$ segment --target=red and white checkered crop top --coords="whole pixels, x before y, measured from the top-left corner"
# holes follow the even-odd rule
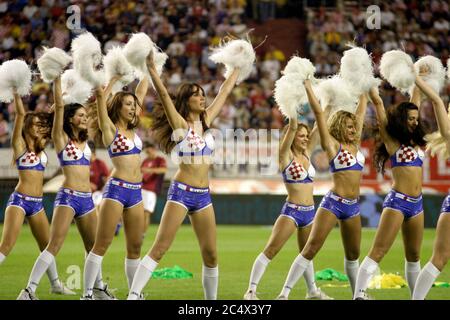
[[[174,148],[177,153],[179,157],[190,156],[211,156],[214,150],[215,145],[213,136],[209,133],[205,133],[203,137],[197,134],[189,127],[188,131],[183,140],[177,143],[176,147]]]
[[[364,166],[365,160],[364,156],[360,150],[357,151],[356,157],[348,150],[342,148],[342,145],[340,145],[339,150],[337,154],[330,162],[330,170],[333,174],[335,172],[349,170],[362,171]]]
[[[91,150],[86,142],[84,149],[82,150],[79,148],[69,139],[68,143],[63,150],[58,153],[58,157],[61,167],[72,165],[81,165],[90,166]]]
[[[23,154],[16,159],[16,165],[19,171],[20,170],[31,170],[44,171],[47,163],[47,156],[44,150],[39,156],[34,152],[32,151],[25,151]]]
[[[136,154],[140,154],[142,147],[142,141],[139,136],[135,132],[133,140],[129,139],[124,135],[120,133],[116,127],[116,133],[113,141],[107,148],[109,155],[111,158],[119,156],[131,155]]]
[[[315,175],[315,169],[310,162],[309,166],[307,170],[301,164],[297,162],[293,159],[289,164],[282,172],[283,179],[285,183],[312,183]]]
[[[397,151],[390,157],[391,164],[391,168],[402,166],[414,166],[421,167],[423,163],[423,160],[425,156],[424,152],[419,148],[417,151],[414,147],[410,146],[401,145]]]

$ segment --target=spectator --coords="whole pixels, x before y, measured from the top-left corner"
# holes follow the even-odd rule
[[[5,118],[5,117],[4,113],[0,112],[0,147],[9,147],[10,143],[10,130],[8,122]]]
[[[96,149],[94,141],[88,141],[88,146],[91,150],[90,173],[90,179],[91,189],[93,193],[93,199],[96,206],[100,204],[102,197],[102,190],[109,176],[109,169],[104,161],[96,157]]]
[[[217,46],[228,33],[240,37],[248,31],[249,17],[265,21],[278,16],[280,6],[284,10],[297,1],[275,0],[204,0],[160,1],[154,0],[125,2],[116,0],[102,1],[76,1],[82,12],[81,26],[92,32],[103,45],[104,52],[114,46],[124,44],[132,32],[145,32],[170,56],[162,76],[171,93],[183,81],[200,81],[208,97],[216,97],[224,73],[223,66],[217,65],[208,59],[210,46]],[[372,55],[373,61],[378,64],[383,53],[389,50],[402,48],[416,60],[423,55],[432,54],[446,62],[449,55],[448,38],[450,16],[448,1],[407,1],[397,0],[382,6],[382,29],[375,32],[366,27],[366,8],[374,2],[363,0],[349,8],[345,1],[342,9],[328,10],[324,7],[309,9],[316,1],[306,1],[306,22],[307,26],[306,45],[307,55],[315,65],[317,77],[326,77],[339,71],[339,62],[347,42],[352,41],[359,46],[365,46]],[[42,46],[56,46],[68,50],[70,38],[75,37],[65,25],[64,10],[71,1],[0,1],[0,63],[12,59],[22,59],[28,62],[36,61],[42,52]],[[256,48],[257,61],[249,79],[234,88],[229,102],[233,109],[233,116],[221,118],[221,127],[250,128],[276,128],[280,126],[281,120],[278,110],[270,103],[275,81],[280,77],[280,72],[286,62],[286,53],[273,46],[269,36],[267,44]],[[48,110],[52,103],[50,87],[46,83],[34,81],[31,97],[24,102],[29,110]],[[151,139],[152,133],[148,129],[154,97],[150,94],[144,99],[146,112],[142,118],[142,136]],[[401,94],[386,86],[384,95],[385,105],[389,105],[403,98]],[[431,129],[435,127],[434,116],[424,107],[423,119]],[[253,44],[262,43],[264,38],[252,33]],[[450,86],[447,86],[441,94],[447,104]],[[313,118],[307,107],[302,120],[308,121]],[[0,111],[8,114],[8,105],[0,103]],[[336,5],[336,1],[326,1],[327,5]],[[12,114],[7,120],[11,128]]]
[[[150,223],[151,217],[155,210],[157,199],[161,192],[164,176],[167,171],[166,161],[163,157],[159,156],[155,145],[146,141],[144,144],[144,149],[147,156],[142,163],[141,168],[143,176],[142,194],[145,214],[145,233]]]

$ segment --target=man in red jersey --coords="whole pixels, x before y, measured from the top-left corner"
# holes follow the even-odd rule
[[[158,155],[157,150],[155,145],[146,141],[143,146],[147,156],[142,163],[141,167],[141,171],[143,175],[142,195],[143,199],[145,216],[145,233],[150,223],[150,216],[154,211],[156,204],[157,197],[161,191],[165,173],[167,172],[166,160],[162,157]]]
[[[93,200],[95,205],[97,206],[100,204],[102,197],[102,190],[109,176],[109,169],[104,161],[96,157],[96,149],[95,144],[92,140],[88,141],[88,145],[91,151],[90,174],[90,179],[91,189],[93,193]]]

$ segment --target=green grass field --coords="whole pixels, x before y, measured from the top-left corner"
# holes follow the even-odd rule
[[[271,232],[271,226],[229,226],[219,225],[218,230],[218,245],[220,276],[218,299],[241,299],[247,287],[249,275],[254,259],[262,250]],[[178,300],[203,299],[201,280],[201,270],[202,264],[197,242],[191,227],[183,224],[172,247],[160,264],[159,268],[178,265],[194,274],[193,279],[171,280],[151,279],[144,291],[147,295],[147,299],[171,299]],[[0,300],[15,299],[22,288],[26,285],[28,277],[38,253],[38,249],[28,227],[25,225],[13,251],[0,267]],[[258,294],[261,299],[274,299],[279,293],[291,264],[297,253],[296,242],[293,236],[279,254],[270,264],[258,288]],[[103,277],[115,291],[119,299],[125,299],[127,292],[127,285],[124,270],[124,260],[125,244],[122,229],[120,235],[116,237],[103,262]],[[76,269],[72,265],[79,266],[81,282],[84,263],[84,254],[81,239],[75,226],[72,226],[57,260],[58,269],[61,279],[76,279]],[[334,229],[314,262],[316,271],[326,268],[333,268],[343,273],[343,251],[338,229]],[[404,260],[402,243],[399,235],[391,250],[381,263],[381,271],[388,273],[398,273],[403,276]],[[335,299],[351,299],[350,289],[346,283],[335,281],[318,281],[318,285]],[[400,289],[369,290],[374,299],[387,300],[409,299],[409,289],[405,287]],[[79,295],[75,296],[49,295],[49,282],[45,274],[37,291],[39,299],[79,299]],[[422,250],[422,266],[430,258],[435,233],[433,229],[428,229],[425,233]],[[367,253],[375,233],[373,229],[364,229],[361,251],[361,260]],[[427,299],[450,299],[450,288],[432,288]],[[305,282],[301,278],[289,297],[293,299],[305,299]],[[156,226],[150,226],[145,240],[142,254],[145,254],[150,247],[156,232]],[[446,268],[437,281],[450,282],[450,268]],[[326,287],[331,284],[337,287]],[[77,291],[81,296],[81,288]]]

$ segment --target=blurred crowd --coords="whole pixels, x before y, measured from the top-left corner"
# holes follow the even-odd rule
[[[343,9],[320,7],[313,10],[308,10],[306,14],[308,32],[307,37],[307,51],[311,60],[315,65],[318,73],[322,78],[339,72],[339,64],[343,51],[347,49],[349,43],[365,47],[371,55],[375,64],[379,65],[382,54],[390,50],[399,49],[403,50],[411,56],[414,62],[424,55],[432,55],[440,59],[445,67],[449,57],[450,29],[450,17],[449,2],[445,0],[419,1],[405,1],[401,0],[389,1],[364,1],[358,1],[358,5]],[[382,96],[386,106],[404,101],[408,97],[395,90],[386,83],[383,83]],[[380,15],[380,29],[370,29],[366,27],[367,9],[371,5],[379,3]],[[421,116],[427,129],[433,131],[437,129],[432,107],[430,101],[424,101],[421,110]],[[449,103],[450,87],[449,82],[440,93],[445,103]],[[369,108],[367,120],[373,119],[373,109]]]
[[[175,94],[177,86],[183,81],[199,82],[204,88],[209,102],[215,97],[223,80],[222,69],[208,59],[209,48],[218,45],[223,37],[228,35],[244,38],[249,30],[246,24],[248,17],[254,17],[263,22],[275,17],[275,12],[271,9],[275,1],[216,0],[202,1],[188,0],[108,1],[60,1],[56,0],[28,1],[0,1],[0,62],[15,58],[25,59],[36,71],[36,61],[42,52],[42,47],[58,47],[69,52],[71,40],[80,32],[76,30],[69,30],[66,25],[67,18],[71,15],[65,11],[71,5],[78,5],[81,13],[81,29],[85,29],[93,33],[103,45],[104,52],[113,47],[126,43],[131,33],[146,32],[157,45],[169,55],[162,78],[171,92]],[[257,63],[250,79],[236,88],[213,126],[223,130],[230,128],[281,128],[283,124],[281,115],[270,100],[274,83],[286,58],[282,52],[272,46],[264,46],[258,53]],[[51,87],[35,77],[31,97],[23,99],[29,110],[48,110],[52,102]],[[0,104],[0,146],[7,146],[14,119],[13,104]],[[145,139],[151,140],[151,133],[147,129],[152,121],[150,115],[156,95],[150,90],[145,100],[145,107],[140,135]],[[133,90],[136,82],[128,89]]]
[[[163,74],[163,79],[172,94],[183,81],[198,82],[205,90],[209,103],[215,97],[223,80],[223,70],[208,59],[210,47],[217,46],[222,38],[228,35],[241,38],[247,36],[249,22],[269,23],[272,18],[289,17],[289,9],[300,1],[274,0],[159,0],[128,1],[108,0],[97,1],[25,0],[0,1],[0,62],[16,58],[24,59],[37,71],[36,62],[42,51],[43,46],[61,48],[69,52],[71,41],[81,30],[68,30],[66,22],[75,11],[65,12],[70,5],[77,5],[80,9],[80,27],[93,33],[103,45],[104,52],[113,47],[126,43],[131,33],[144,31],[163,50],[169,55]],[[365,27],[365,8],[370,4],[356,6],[349,10],[337,7],[310,7],[305,12],[308,33],[305,45],[308,57],[315,63],[319,76],[324,77],[338,72],[340,58],[347,43],[351,41],[358,45],[365,46],[372,54],[374,61],[378,64],[382,52],[401,47],[415,59],[423,55],[432,54],[444,60],[448,57],[449,29],[449,10],[447,1],[398,1],[381,5],[381,30],[370,30]],[[240,128],[245,130],[249,128],[279,129],[283,127],[283,119],[272,97],[274,84],[289,57],[278,48],[258,37],[252,36],[253,45],[264,44],[256,49],[257,62],[249,79],[236,86],[213,126],[221,130]],[[36,77],[32,87],[32,95],[24,100],[29,110],[48,110],[52,102],[51,87]],[[14,115],[12,104],[0,104],[0,146],[8,146]],[[153,140],[149,128],[152,120],[150,114],[157,95],[150,89],[145,101],[140,134],[144,140]],[[385,85],[383,95],[388,105],[406,98]],[[429,128],[436,128],[431,106],[426,103],[422,115]],[[305,105],[305,120],[311,123],[314,117]],[[447,102],[450,88],[448,86],[442,94]],[[135,82],[128,90],[134,90]],[[373,118],[371,112],[370,108],[368,118]]]

